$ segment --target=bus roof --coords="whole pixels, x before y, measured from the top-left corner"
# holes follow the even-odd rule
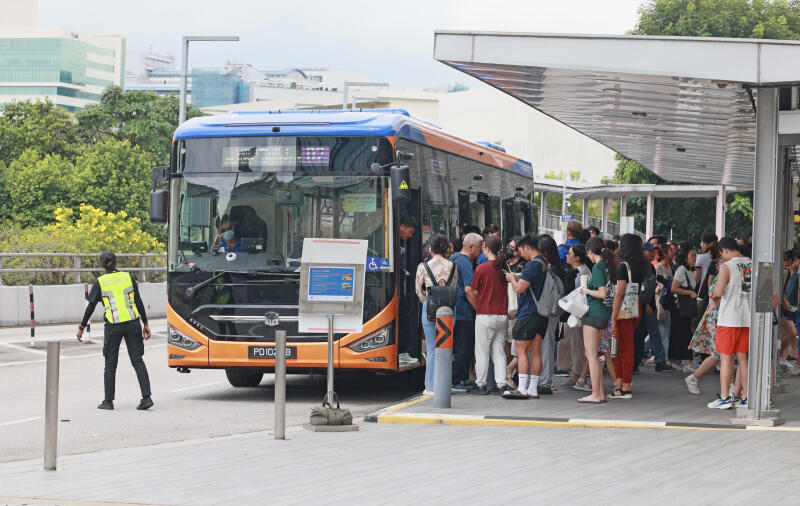
[[[434,124],[414,117],[402,109],[372,109],[368,110],[295,110],[260,111],[238,111],[227,114],[192,118],[179,126],[174,135],[175,139],[279,135],[292,136],[372,136],[408,139],[478,161],[499,166],[525,177],[533,177],[532,165],[528,162],[506,154],[504,150],[488,143],[475,143],[461,139],[446,133]]]

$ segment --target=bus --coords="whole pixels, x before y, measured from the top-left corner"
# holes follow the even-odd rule
[[[327,334],[299,333],[297,318],[300,262],[304,238],[339,238],[368,240],[363,332],[334,337],[334,368],[387,374],[405,372],[419,385],[423,376],[421,306],[413,290],[416,267],[423,258],[425,241],[436,232],[455,239],[469,225],[499,224],[505,239],[533,230],[532,207],[533,178],[531,164],[507,154],[500,146],[464,141],[402,110],[308,110],[298,111],[243,112],[194,118],[180,125],[174,135],[170,163],[157,178],[167,182],[167,188],[151,193],[151,221],[168,224],[168,270],[167,274],[168,366],[187,373],[192,369],[224,369],[231,386],[257,386],[265,373],[274,371],[274,334],[279,329],[287,331],[287,372],[322,372],[327,366]],[[398,222],[407,215],[418,223],[417,232],[410,239],[400,240]],[[407,174],[401,189],[393,186],[392,170]],[[399,360],[400,353],[409,353],[415,363]]]

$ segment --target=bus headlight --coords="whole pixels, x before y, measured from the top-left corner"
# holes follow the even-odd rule
[[[390,325],[382,329],[358,340],[348,345],[348,348],[356,352],[365,352],[392,345],[394,344],[394,339],[393,326]]]
[[[170,326],[168,326],[168,343],[177,347],[188,350],[195,350],[203,344],[177,330]]]

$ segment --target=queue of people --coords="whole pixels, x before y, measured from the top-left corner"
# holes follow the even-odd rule
[[[426,315],[427,298],[432,286],[451,286],[456,291],[452,390],[481,395],[495,394],[510,400],[536,399],[557,390],[553,376],[568,377],[561,387],[586,392],[578,403],[602,404],[611,399],[633,399],[633,376],[643,364],[652,363],[656,372],[684,371],[686,387],[691,394],[700,394],[698,378],[718,368],[721,387],[708,408],[726,409],[747,404],[747,354],[749,347],[751,261],[746,243],[708,233],[702,237],[699,253],[690,243],[674,243],[658,235],[643,243],[640,237],[630,233],[609,241],[575,221],[567,225],[566,242],[560,245],[549,235],[515,237],[504,246],[497,225],[488,225],[480,234],[471,230],[459,240],[460,251],[448,256],[449,240],[439,234],[430,237],[428,258],[417,268],[417,294],[423,305],[423,324],[427,345],[425,394],[433,394],[435,326]],[[784,296],[780,301],[782,342],[780,367],[800,375],[797,346],[800,253],[791,250],[784,255]],[[555,302],[573,292],[586,298],[580,314],[563,312]],[[613,391],[606,393],[604,374],[611,376]]]

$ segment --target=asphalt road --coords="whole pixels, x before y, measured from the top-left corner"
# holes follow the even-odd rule
[[[135,410],[140,398],[136,377],[123,346],[117,373],[117,392],[114,411],[97,410],[96,406],[103,398],[103,363],[101,337],[95,330],[98,343],[81,345],[74,340],[75,325],[37,328],[37,347],[30,349],[27,329],[0,329],[0,462],[41,457],[43,453],[46,339],[62,339],[60,390],[58,452],[63,455],[266,430],[273,428],[273,375],[266,375],[259,386],[254,388],[236,388],[229,386],[223,370],[196,370],[189,374],[180,374],[166,365],[166,320],[151,321],[154,336],[146,343],[145,359],[150,375],[155,406],[145,413]],[[343,405],[359,416],[409,396],[395,378],[370,375],[337,375],[335,388]],[[325,392],[325,376],[291,375],[287,379],[286,426],[290,427],[307,422],[310,407],[319,404]]]

